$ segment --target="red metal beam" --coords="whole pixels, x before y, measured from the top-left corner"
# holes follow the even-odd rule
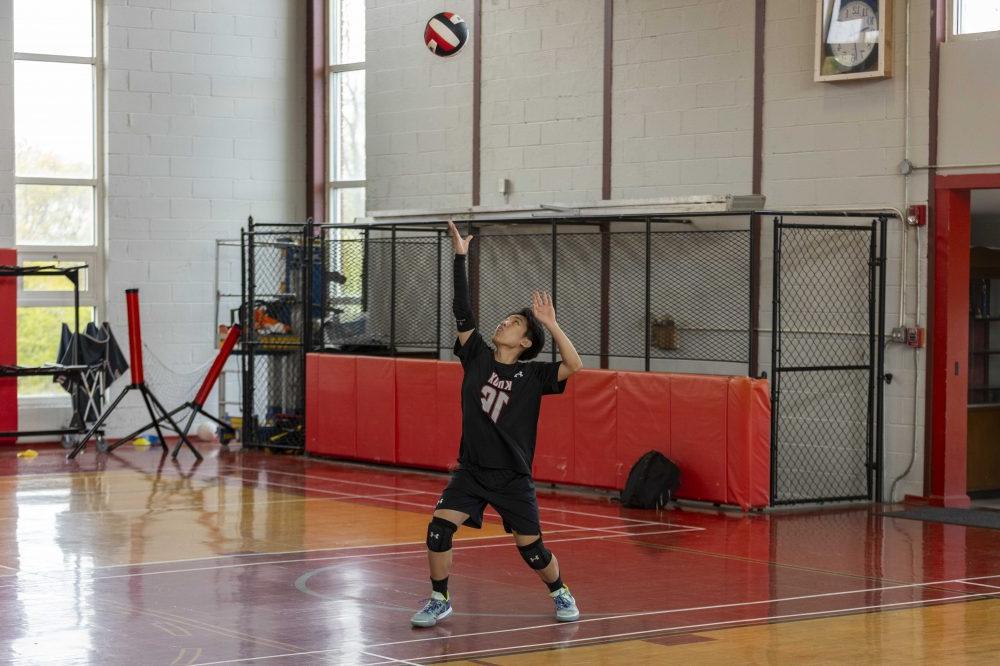
[[[603,65],[603,125],[602,148],[602,199],[607,200],[611,198],[612,169],[612,109],[613,87],[613,30],[614,0],[605,0],[604,7],[604,42]]]
[[[930,283],[934,303],[929,322],[933,327],[933,345],[929,350],[930,375],[928,383],[931,416],[930,427],[930,468],[928,501],[936,506],[968,507],[966,441],[967,433],[969,272],[970,268],[970,191],[966,189],[938,189],[936,193],[936,211],[932,230],[934,278]]]
[[[984,172],[979,174],[965,174],[937,176],[933,182],[935,189],[996,189],[1000,188],[1000,174],[996,173],[985,174]]]
[[[306,146],[307,155],[306,166],[307,171],[306,216],[319,223],[327,222],[327,208],[326,191],[328,179],[326,166],[327,88],[326,7],[326,0],[309,0],[307,11],[306,51],[307,55]]]
[[[938,122],[940,63],[940,46],[945,37],[946,23],[946,0],[931,0],[930,23],[930,40],[928,128],[928,164],[936,164],[938,159]],[[924,495],[928,497],[931,493],[930,483],[933,445],[930,426],[936,417],[933,411],[933,381],[926,381],[925,420]],[[936,283],[935,251],[936,199],[935,184],[936,172],[931,168],[928,172],[928,219],[931,226],[929,230],[928,265],[928,286]],[[925,377],[932,378],[932,359],[934,351],[934,317],[929,315],[927,326],[927,347]],[[935,310],[934,289],[928,289],[928,313],[933,314]]]
[[[482,69],[482,0],[474,0],[473,35],[473,92],[472,125],[472,206],[479,206],[481,201],[481,113]]]

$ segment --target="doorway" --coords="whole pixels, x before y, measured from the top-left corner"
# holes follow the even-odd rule
[[[974,503],[995,503],[1000,506],[1000,428],[1000,189],[977,189],[970,193],[970,231],[969,350],[968,365],[969,371],[967,437],[967,492]]]

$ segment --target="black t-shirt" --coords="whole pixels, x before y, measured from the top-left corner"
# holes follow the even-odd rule
[[[506,364],[495,361],[492,350],[475,330],[463,347],[456,338],[454,351],[462,362],[464,373],[462,388],[462,437],[458,461],[465,467],[512,471],[530,475],[535,445],[541,399],[543,395],[562,393],[567,382],[558,380],[559,362],[521,362]]]

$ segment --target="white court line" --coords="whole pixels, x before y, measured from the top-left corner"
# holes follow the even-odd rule
[[[591,514],[580,512],[569,512],[578,514],[601,518],[613,522],[619,520],[638,523],[642,526],[655,527],[676,527],[684,531],[703,531],[707,528],[670,523],[647,521],[639,521],[618,516],[605,516],[598,514]],[[395,500],[390,497],[382,498],[375,496],[368,496],[364,498],[417,507],[424,509],[434,509],[435,505],[425,505],[403,500]],[[270,481],[257,480],[257,482],[277,487],[333,493],[338,492],[319,488],[309,488]],[[540,523],[576,529],[587,529],[601,531],[612,531],[611,528],[586,528],[541,518]],[[539,507],[550,511],[557,512],[563,510],[550,507]],[[413,493],[432,494],[414,490]]]
[[[967,594],[933,599],[870,605],[851,608],[763,616],[733,620],[712,622],[596,636],[591,637],[488,649],[458,653],[410,657],[411,660],[442,659],[480,654],[556,646],[573,643],[590,642],[648,634],[686,631],[705,628],[822,615],[829,616],[860,611],[922,604],[927,605],[955,600],[990,597],[994,594],[985,593]],[[374,648],[437,640],[447,640],[487,634],[504,633],[529,629],[566,626],[564,623],[552,623],[531,627],[435,637],[424,639],[375,644],[366,647]],[[856,590],[839,593],[829,593],[782,599],[778,599],[686,609],[675,609],[667,612],[675,612],[767,603],[775,603],[792,599],[813,598],[838,594],[850,594],[866,592],[871,590]],[[254,657],[259,660],[329,653],[337,650],[330,649]],[[961,582],[962,578],[948,581],[942,581],[896,586],[876,589],[894,589],[898,587],[917,587],[945,583]],[[196,666],[212,666],[235,662],[239,659],[213,662],[204,662]],[[595,621],[618,619],[615,617],[589,619]],[[617,617],[627,617],[650,614],[650,612]],[[983,578],[995,578],[1000,576],[989,576]],[[589,620],[579,620],[578,624]]]
[[[326,477],[264,468],[263,469],[236,465],[229,465],[228,469],[234,469],[250,471],[263,471],[310,479],[380,488],[394,488],[394,486]],[[682,525],[675,523],[669,523],[628,518],[620,516],[612,516],[540,505],[540,508],[548,510],[600,518],[615,518],[627,522],[683,527],[687,527],[693,530],[704,530],[707,528]],[[440,492],[424,491],[418,491],[413,492],[431,495],[435,497],[439,496]],[[409,470],[400,470],[406,474],[420,474],[420,472]],[[327,462],[321,460],[317,462]]]
[[[421,666],[420,664],[402,659],[396,659],[366,651],[361,651],[359,653],[388,661],[378,662],[379,663],[386,664],[391,663],[398,664],[402,664],[410,666]]]
[[[678,632],[709,628],[814,616],[833,616],[867,610],[919,605],[931,605],[949,601],[994,596],[989,593],[959,595],[929,600],[919,600],[886,604],[878,604],[841,609],[794,613],[779,615],[768,615],[751,618],[668,627],[575,639],[563,640],[445,654],[410,657],[411,660],[439,659],[498,653],[508,653],[512,651],[598,641],[657,633]],[[258,660],[328,653],[336,650],[319,650],[314,651],[254,657]],[[229,660],[213,662],[203,662],[197,666],[207,666],[230,663],[239,660]],[[464,635],[441,637],[442,638],[458,638]],[[544,626],[566,626],[553,624]],[[380,645],[393,645],[389,643]]]
[[[371,499],[377,501],[416,507],[426,510],[432,511],[436,508],[434,504],[422,504],[396,499],[392,497],[381,497],[373,495],[369,496],[362,496],[363,499]],[[340,492],[319,488],[309,488],[265,480],[258,479],[248,482],[283,488],[302,490],[308,490],[316,492],[333,494]],[[618,535],[623,534],[607,528],[590,527],[590,528],[544,519],[540,519],[540,523],[575,529],[606,532]],[[665,523],[650,523],[645,526],[663,526]],[[610,522],[614,522],[614,517],[604,517]],[[693,528],[683,526],[688,532]],[[231,477],[219,477],[223,478],[233,478]]]
[[[635,519],[618,516],[613,516],[546,506],[539,507],[548,510],[600,518],[617,518],[621,521],[645,524],[665,525],[683,527],[699,530],[703,530],[707,528],[652,521]],[[327,477],[269,469],[266,471],[297,477],[341,483],[383,488],[391,488],[392,486]],[[256,468],[242,466],[231,466],[235,469],[254,471]],[[413,491],[437,497],[441,494],[430,491]],[[405,473],[414,474],[420,473],[409,470],[404,470]]]
[[[425,544],[425,541],[410,541],[408,542],[391,542],[374,544],[282,551],[247,553],[224,554],[194,558],[125,564],[103,565],[88,568],[88,570],[99,570],[121,568],[126,568],[216,560],[220,559],[277,556],[321,552],[334,552],[346,550],[372,549]],[[461,537],[455,538],[455,543],[478,540],[491,539],[509,539],[511,535],[503,534],[501,535],[492,535]],[[555,534],[578,531],[594,531],[594,528],[569,528],[549,531],[545,534]],[[646,534],[621,533],[615,532],[615,536],[631,536],[635,537],[646,536]],[[609,530],[626,529],[634,526],[626,525],[603,529]],[[386,553],[373,553],[377,555]],[[685,530],[673,530],[679,532]]]
[[[983,583],[974,582],[970,580],[966,579],[961,579],[959,582],[969,585],[984,587],[1000,590],[1000,586],[990,585]]]
[[[683,608],[641,612],[577,620],[575,624],[626,619],[658,615],[665,615],[708,610],[712,610],[797,601],[901,589],[925,587],[962,582],[967,579],[952,579],[948,580],[893,585],[889,586],[804,595],[788,597]],[[559,626],[553,623],[539,625],[453,635],[374,644],[367,647],[381,647],[446,639],[488,635],[499,633],[510,633]],[[976,578],[998,578],[1000,575],[994,575]]]
[[[472,656],[498,652],[505,653],[535,648],[541,648],[615,639],[658,633],[691,631],[780,620],[799,619],[818,616],[831,617],[863,611],[909,607],[938,605],[944,602],[989,597],[994,596],[989,593],[978,593],[933,599],[870,605],[841,609],[760,616],[753,618],[719,621],[614,634],[585,638],[572,639],[489,649],[477,650],[439,655],[429,655],[409,658],[415,660],[436,659]]]
[[[92,577],[92,580],[100,580],[122,578],[139,577],[213,570],[308,562],[322,562],[358,558],[382,558],[389,559],[394,557],[426,554],[426,548],[417,550],[390,552],[366,553],[327,557],[307,558],[231,564],[215,566],[147,572],[139,572]],[[665,530],[647,535],[617,534],[603,534],[590,536],[562,538],[547,540],[548,544],[574,541],[593,540],[675,533],[682,530]],[[502,547],[510,547],[510,542],[506,541],[502,543],[465,546],[456,546],[452,549],[458,551],[476,549]],[[500,535],[491,537],[476,537],[466,540],[498,538]],[[580,530],[562,530],[562,532],[582,531],[589,528],[580,528]],[[422,541],[409,543],[424,545]]]
[[[372,496],[362,496],[363,499],[371,499],[377,501],[416,507],[426,510],[432,511],[436,508],[434,504],[422,504],[396,499],[392,496],[386,497]],[[622,534],[607,528],[589,527],[583,527],[544,519],[540,519],[541,524],[555,525],[560,527],[584,530],[597,531],[602,531],[615,534]],[[258,480],[257,482],[276,487],[303,490],[310,490],[315,492],[328,493],[338,493],[339,491],[330,490],[318,488],[308,488],[275,482]],[[610,517],[608,522],[615,522]],[[649,526],[659,525],[654,523]]]
[[[88,511],[74,511],[65,515],[74,516],[100,514],[111,514],[154,513],[197,510],[204,511],[205,507],[194,504],[180,506],[174,505],[161,507],[126,509],[108,509]],[[398,494],[403,495],[416,494],[413,492],[400,492],[395,494],[369,495],[354,495],[323,497],[307,497],[278,500],[253,500],[254,506],[298,502],[319,502],[352,499],[362,499],[380,497],[391,497]],[[212,509],[220,509],[214,513],[221,513],[221,509],[231,506],[242,506],[246,502],[240,501],[218,503]],[[16,520],[18,516],[0,516],[0,520]],[[241,488],[247,487],[239,484],[232,484]]]

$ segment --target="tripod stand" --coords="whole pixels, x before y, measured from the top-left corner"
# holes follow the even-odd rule
[[[225,363],[231,354],[240,337],[241,329],[238,324],[234,324],[230,329],[215,359],[194,399],[182,404],[170,412],[166,412],[160,408],[163,415],[133,432],[129,435],[119,440],[108,448],[109,452],[130,441],[151,427],[156,427],[158,432],[162,421],[170,419],[186,408],[192,410],[182,432],[175,429],[183,439],[174,447],[171,458],[176,459],[196,416],[201,414],[232,433],[234,428],[206,411],[203,408],[211,390],[218,378]],[[201,455],[195,450],[196,456],[201,460]]]
[[[177,425],[144,381],[141,328],[138,289],[126,289],[126,299],[129,337],[131,382],[105,411],[94,425],[80,440],[68,455],[67,459],[73,459],[85,448],[86,444],[104,424],[107,419],[130,391],[139,390],[161,442],[166,446],[159,422],[165,419],[180,436],[181,444],[186,444],[200,461],[202,456],[187,438],[185,433],[180,431]],[[154,405],[164,416],[158,418],[154,409]],[[173,456],[177,457],[176,449]]]

